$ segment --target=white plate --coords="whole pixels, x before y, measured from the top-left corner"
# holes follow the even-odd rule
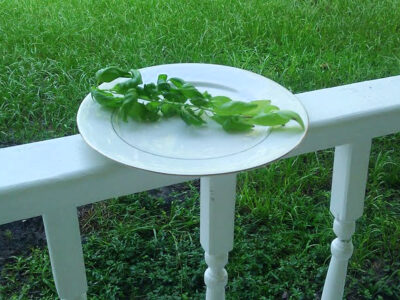
[[[164,73],[171,77],[179,77],[193,84],[202,92],[206,90],[213,96],[222,95],[241,101],[262,100],[269,99],[281,109],[296,111],[303,119],[306,130],[302,130],[296,122],[291,121],[283,127],[273,128],[258,126],[248,133],[227,133],[215,121],[209,120],[205,126],[199,127],[188,126],[178,118],[162,119],[154,123],[139,123],[131,120],[126,123],[117,118],[115,114],[102,107],[87,94],[78,111],[77,122],[80,133],[89,146],[105,156],[120,163],[137,168],[159,173],[179,175],[211,175],[237,172],[267,164],[285,155],[297,146],[305,136],[308,126],[308,118],[304,108],[295,96],[283,87],[269,79],[248,71],[226,66],[206,64],[171,64],[149,67],[140,70],[144,83],[156,82],[158,75]],[[102,84],[101,88],[110,87],[126,79],[121,78],[109,83]]]

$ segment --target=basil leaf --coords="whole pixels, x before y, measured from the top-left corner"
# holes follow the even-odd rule
[[[180,91],[180,90],[174,88],[162,93],[164,98],[169,101],[171,102],[184,103],[185,103],[187,99]]]
[[[142,84],[143,82],[141,74],[137,69],[132,69],[128,72],[131,74],[131,78],[140,83],[137,84]]]
[[[279,110],[278,112],[262,113],[252,118],[247,120],[248,123],[256,125],[269,126],[283,125],[290,121],[290,117],[284,114],[279,114]]]
[[[186,83],[183,79],[177,78],[170,78],[169,81],[174,85],[176,86],[174,87],[180,88]]]
[[[244,114],[253,109],[257,107],[257,106],[258,105],[245,102],[237,101],[231,101],[223,104],[219,106],[215,107],[215,112],[220,115],[227,115]]]
[[[214,115],[210,117],[212,118],[210,119],[212,119],[221,125],[223,125],[224,122],[229,118],[231,117],[227,116],[224,116]]]
[[[204,97],[193,85],[189,83],[184,83],[179,90],[185,97],[189,99],[192,98],[202,98]]]
[[[124,122],[127,122],[128,120],[128,116],[132,107],[136,102],[137,104],[137,97],[136,97],[131,94],[124,97],[124,100],[120,108],[119,112]]]
[[[229,132],[238,132],[250,130],[255,125],[270,126],[283,125],[292,120],[296,121],[304,130],[304,124],[301,118],[296,112],[284,110],[280,111],[278,107],[271,104],[271,100],[256,100],[251,102],[233,101],[229,97],[223,96],[212,97],[207,91],[201,93],[194,85],[179,78],[170,78],[165,74],[160,74],[157,79],[157,84],[151,83],[143,85],[142,76],[138,70],[132,69],[128,72],[115,67],[109,67],[99,70],[96,74],[96,78],[99,84],[103,82],[109,82],[120,77],[128,77],[128,79],[115,85],[111,90],[104,90],[97,88],[91,88],[91,94],[93,99],[106,108],[119,108],[118,113],[125,122],[130,117],[138,121],[156,121],[162,116],[167,118],[179,114],[183,121],[189,125],[199,126],[206,123],[202,118],[204,110],[209,111],[212,119],[222,125],[223,129]],[[145,104],[138,102],[138,98],[149,101]]]
[[[135,102],[130,108],[128,115],[133,119],[137,121],[142,121],[146,120],[147,111],[145,106],[144,104],[139,102]]]
[[[131,99],[135,100],[136,102],[139,97],[139,95],[136,89],[132,89],[128,90],[124,97],[124,100]]]
[[[178,111],[179,111],[176,105],[171,104],[167,103],[163,103],[165,104],[162,104],[160,109],[164,117],[165,116],[167,118],[177,115]]]
[[[146,104],[146,109],[151,112],[157,113],[159,111],[160,107],[159,108],[160,104],[159,102],[150,102]]]
[[[116,108],[120,106],[123,102],[123,98],[121,97],[116,97],[113,93],[104,91],[97,88],[92,88],[91,91],[91,95],[93,99],[94,99],[101,105],[108,108]]]
[[[137,86],[136,89],[138,93],[140,99],[148,100],[150,101],[154,100],[158,101],[159,99],[159,93],[158,93],[156,85],[153,83],[149,83],[151,84],[144,84],[144,86],[143,87]]]
[[[205,107],[209,106],[210,103],[205,99],[203,98],[199,98],[198,97],[190,99],[190,102],[194,105],[198,107]]]
[[[121,104],[120,110],[119,112],[122,117],[123,121],[127,122],[129,113],[131,109],[135,102],[136,103],[138,99],[138,95],[136,90],[134,89],[132,89],[128,91],[128,93],[124,96],[122,106]]]
[[[158,75],[157,84],[163,83],[167,83],[167,78],[169,77],[165,74],[160,74]]]
[[[157,83],[157,88],[159,92],[166,91],[170,90],[171,88],[170,84],[167,81],[167,75],[165,74],[161,74],[158,76]]]
[[[206,91],[204,92],[203,93],[203,97],[209,100],[213,99],[212,98],[212,95],[210,94]]]
[[[258,106],[253,109],[246,112],[246,115],[249,116],[254,116],[260,113],[265,113],[277,110],[279,110],[279,107],[272,105],[270,100],[257,100],[249,102],[252,104],[256,104]]]
[[[286,110],[280,110],[275,113],[280,115],[284,117],[289,118],[292,120],[296,121],[301,127],[304,131],[305,127],[303,121],[299,115],[295,112]]]
[[[246,123],[246,121],[239,117],[235,116],[232,117],[227,117],[225,121],[223,122],[222,126],[225,131],[230,132],[243,132],[248,131],[252,128],[255,127],[251,124]]]
[[[145,106],[146,110],[146,120],[152,122],[153,122],[157,121],[160,117],[159,113],[158,115],[158,109],[159,111],[158,104],[160,103],[154,102],[150,102]]]
[[[157,86],[153,83],[148,83],[150,84],[145,84],[144,86],[144,90],[147,94],[148,96],[152,98],[157,97],[158,97],[157,88]]]
[[[104,82],[110,82],[117,78],[122,77],[131,77],[131,74],[114,66],[104,68],[97,71],[95,77],[98,85]]]
[[[211,102],[214,108],[215,108],[219,107],[225,103],[233,101],[228,97],[224,96],[216,96],[211,98]]]
[[[190,108],[186,107],[182,107],[182,108],[180,111],[180,116],[183,121],[187,124],[189,125],[200,126],[206,122],[199,116],[194,113]]]
[[[141,85],[141,77],[137,77],[135,78],[129,79],[123,82],[117,84],[111,89],[119,93],[123,94],[125,93],[130,89],[136,88],[140,83]]]

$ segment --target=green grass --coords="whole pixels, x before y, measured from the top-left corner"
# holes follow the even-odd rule
[[[245,1],[212,0],[200,1],[0,1],[0,147],[53,138],[77,133],[75,118],[80,103],[92,84],[95,71],[107,65],[138,68],[153,65],[181,62],[198,62],[224,64],[247,69],[271,78],[297,93],[332,86],[400,74],[400,1],[348,0],[318,1],[295,0]],[[234,251],[230,252],[228,294],[229,299],[277,299],[287,296],[293,299],[312,299],[320,295],[330,256],[329,244],[334,237],[329,204],[333,151],[329,150],[282,161],[267,167],[239,175]],[[204,295],[202,276],[205,266],[199,241],[198,192],[190,182],[186,189],[177,191],[171,205],[146,193],[112,200],[95,205],[89,216],[82,220],[85,237],[84,249],[89,285],[89,299],[201,299]],[[374,140],[371,159],[364,216],[358,222],[353,241],[355,249],[350,265],[345,294],[348,299],[400,299],[400,155],[399,134]],[[18,257],[3,270],[0,299],[52,299],[56,296],[46,249],[34,249],[30,256]]]

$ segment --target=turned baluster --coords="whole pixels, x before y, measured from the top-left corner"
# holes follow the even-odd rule
[[[338,300],[342,299],[344,290],[348,262],[353,252],[353,246],[351,238],[355,230],[355,221],[362,216],[366,185],[371,144],[371,139],[354,141],[352,144],[348,144],[336,147],[335,151],[331,201],[330,211],[335,218],[333,228],[337,238],[332,241],[331,248],[332,255],[322,295],[322,300]]]
[[[204,275],[204,280],[207,288],[206,295],[206,300],[221,300],[225,299],[225,289],[228,279],[228,275],[224,267],[228,261],[228,252],[232,250],[233,246],[234,224],[235,199],[236,191],[236,174],[230,174],[228,175],[222,175],[205,177],[201,177],[200,207],[200,238],[201,244],[205,252],[205,259],[208,267]]]

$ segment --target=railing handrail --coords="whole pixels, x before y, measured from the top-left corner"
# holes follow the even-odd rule
[[[400,124],[398,120],[400,111],[400,76],[385,78],[297,94],[309,114],[309,132],[302,144],[285,157],[294,156],[327,148],[347,143],[358,137],[377,137],[400,131]],[[105,158],[88,147],[79,135],[74,135],[55,139],[0,149],[0,165],[2,170],[0,174],[0,203],[10,196],[27,189],[33,189],[61,181],[75,180],[86,176],[108,172],[114,172],[120,169],[131,169]]]
[[[58,294],[63,299],[85,300],[87,287],[76,207],[82,205],[185,181],[195,177],[163,175],[128,167],[109,160],[88,147],[79,135],[0,149],[0,224],[37,216],[43,216],[53,273]],[[330,209],[335,218],[334,231],[337,237],[332,243],[332,256],[322,296],[324,300],[342,299],[348,261],[353,251],[351,237],[354,232],[355,222],[362,214],[371,143],[372,138],[400,131],[400,76],[386,78],[298,94],[309,115],[309,131],[303,143],[284,157],[290,157],[336,146],[335,155],[331,205]],[[228,259],[228,252],[233,248],[233,231],[236,176],[232,175],[204,177],[201,182],[200,213],[200,228],[201,244],[205,251],[205,257],[208,268],[205,273],[205,282],[207,286],[206,300],[225,299],[226,271],[224,267]]]

